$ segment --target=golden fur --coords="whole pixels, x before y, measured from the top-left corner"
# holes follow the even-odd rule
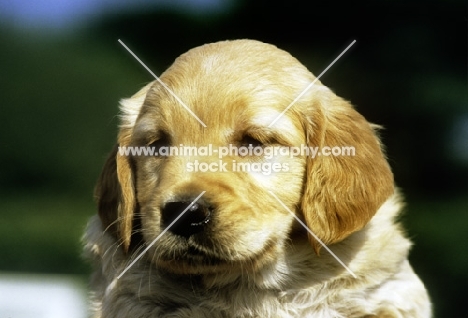
[[[276,156],[271,159],[250,156],[230,155],[223,158],[224,162],[253,163],[273,162],[288,166],[288,170],[266,174],[255,172],[189,172],[186,165],[196,160],[211,163],[219,162],[218,156],[126,156],[119,154],[117,145],[106,163],[96,189],[100,215],[90,222],[85,238],[87,255],[95,262],[96,271],[92,280],[94,317],[419,317],[431,317],[431,306],[424,287],[406,260],[410,244],[395,221],[401,208],[399,197],[395,191],[393,177],[373,125],[369,124],[352,106],[318,81],[273,125],[269,125],[315,78],[305,67],[289,54],[271,45],[251,40],[239,40],[214,43],[195,48],[179,57],[159,78],[207,125],[201,125],[166,88],[155,80],[129,99],[123,100],[118,147],[206,146],[222,147],[227,145],[286,146],[355,146],[355,156]],[[192,234],[168,230],[153,245],[149,246],[167,227],[168,206],[193,201],[202,191],[206,191],[198,202],[199,221],[186,227],[197,231]],[[343,267],[298,223],[287,209],[292,212],[355,273],[355,277]],[[149,250],[117,280],[119,275],[146,246]],[[288,208],[282,206],[270,191]]]

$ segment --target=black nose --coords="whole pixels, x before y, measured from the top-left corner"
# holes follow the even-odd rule
[[[184,201],[182,202],[170,202],[166,203],[162,210],[162,225],[166,228],[170,225],[169,231],[177,235],[187,238],[204,230],[205,226],[210,222],[212,208],[210,205],[203,203],[193,203]],[[178,221],[171,225],[176,218]],[[183,214],[178,220],[177,218],[183,213]]]

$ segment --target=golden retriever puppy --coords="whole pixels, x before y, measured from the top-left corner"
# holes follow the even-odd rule
[[[195,48],[182,55],[155,81],[121,103],[121,122],[117,145],[105,165],[96,189],[99,214],[90,221],[85,236],[85,250],[95,267],[92,283],[93,317],[117,318],[182,317],[346,317],[431,317],[431,305],[424,286],[407,261],[410,242],[395,220],[401,209],[400,199],[374,126],[366,121],[352,106],[318,81],[305,90],[316,79],[305,67],[288,53],[271,45],[249,39],[214,43]]]

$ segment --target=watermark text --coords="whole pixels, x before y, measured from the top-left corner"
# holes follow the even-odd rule
[[[244,146],[239,146],[231,144],[225,146],[215,147],[211,144],[204,146],[188,146],[181,144],[178,146],[163,146],[159,147],[143,146],[121,146],[117,149],[120,156],[146,156],[169,157],[174,156],[195,157],[212,157],[216,156],[219,159],[236,156],[245,157],[262,157],[266,159],[271,159],[280,156],[284,156],[292,158],[299,156],[306,156],[311,158],[315,158],[319,156],[356,156],[356,151],[354,146],[326,146],[322,147],[303,145],[290,147],[284,146],[255,146],[251,144]]]

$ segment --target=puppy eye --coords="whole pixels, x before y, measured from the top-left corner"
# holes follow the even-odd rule
[[[166,140],[162,139],[158,139],[150,143],[148,146],[149,147],[158,149],[164,146],[168,146],[168,142]]]
[[[170,140],[169,136],[165,134],[161,134],[158,138],[152,141],[147,145],[148,147],[153,149],[153,151],[158,151],[163,147],[168,147],[170,144]]]
[[[244,135],[240,143],[243,146],[247,146],[252,145],[252,147],[261,147],[265,145],[259,140],[249,135]]]

